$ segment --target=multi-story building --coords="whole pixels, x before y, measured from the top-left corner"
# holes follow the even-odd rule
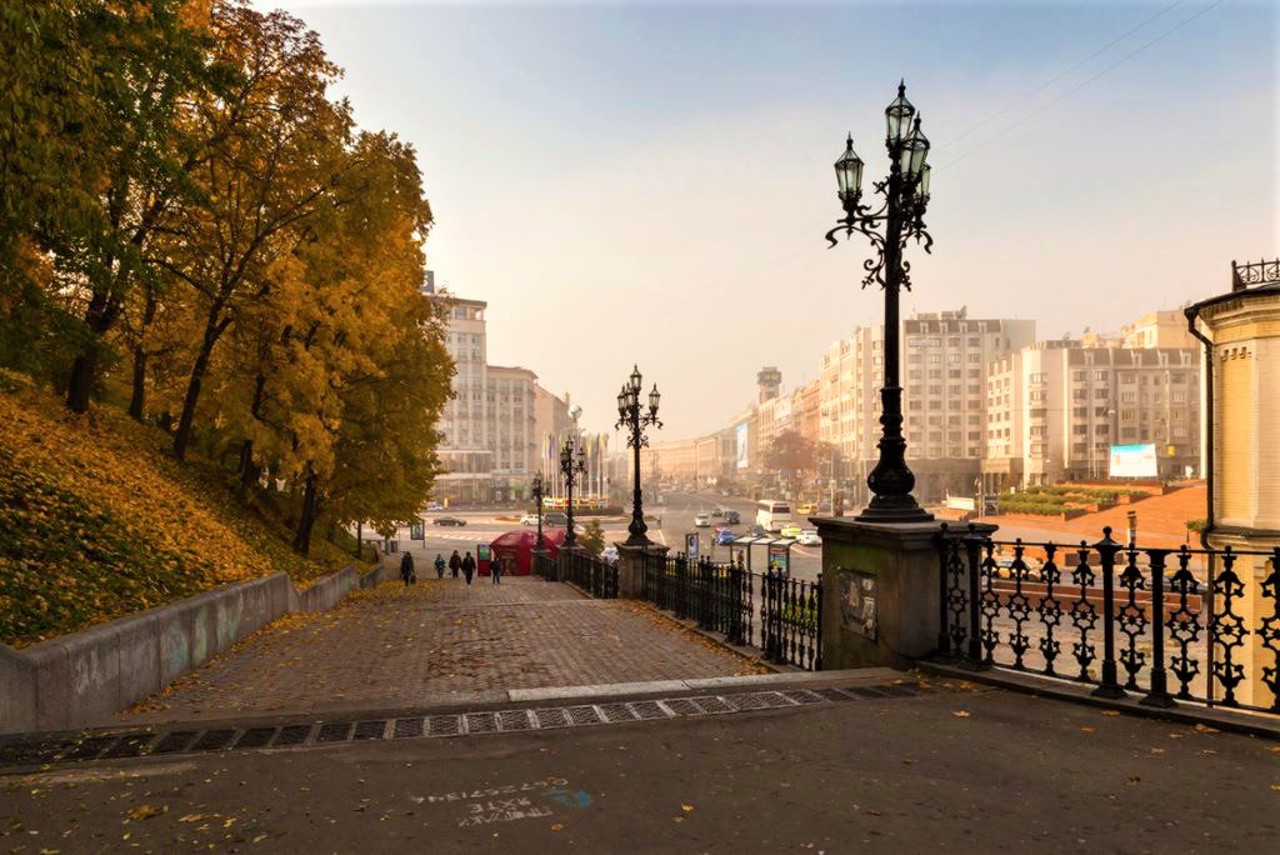
[[[487,368],[486,403],[488,414],[487,434],[492,457],[491,480],[494,501],[504,501],[527,498],[531,477],[538,469],[538,455],[536,405],[537,375],[525,368],[493,366]]]
[[[1109,477],[1112,445],[1155,445],[1159,479],[1188,477],[1198,470],[1200,453],[1200,379],[1196,348],[1189,346],[1161,346],[1161,342],[1186,341],[1167,325],[1162,313],[1155,313],[1124,329],[1123,336],[1041,342],[995,361],[988,370],[987,454],[982,467],[982,487],[985,492],[1065,480],[1088,481]]]

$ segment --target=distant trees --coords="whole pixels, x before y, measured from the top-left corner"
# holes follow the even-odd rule
[[[779,433],[770,444],[764,455],[764,464],[766,468],[781,473],[785,477],[795,477],[801,472],[815,469],[817,464],[817,444],[794,430],[786,430]]]
[[[283,485],[292,503],[293,548],[306,554],[316,522],[392,524],[416,514],[438,472],[436,424],[448,396],[453,365],[444,346],[445,306],[418,294],[424,266],[422,244],[433,220],[412,149],[389,133],[357,130],[348,103],[329,98],[327,87],[341,73],[303,22],[282,12],[263,14],[236,0],[48,0],[8,7],[0,18],[0,85],[12,104],[0,127],[0,367],[16,368],[58,388],[72,411],[85,412],[93,399],[124,404],[136,419],[154,421],[171,431],[173,455],[184,460],[194,445],[214,460],[232,460],[244,497],[268,483]]]

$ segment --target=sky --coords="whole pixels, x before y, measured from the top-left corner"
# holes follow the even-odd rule
[[[333,93],[349,99],[362,128],[391,130],[414,145],[436,221],[425,247],[437,284],[462,297],[487,301],[489,363],[531,368],[544,387],[581,405],[587,430],[613,430],[618,390],[635,364],[663,393],[657,441],[691,438],[719,429],[752,402],[759,368],[778,366],[786,391],[818,377],[824,351],[859,326],[883,322],[882,293],[860,289],[861,269],[872,248],[861,236],[830,249],[822,237],[841,215],[833,168],[849,132],[866,165],[864,184],[887,173],[883,113],[902,77],[932,145],[931,256],[908,247],[914,289],[902,295],[902,314],[968,307],[969,317],[1035,318],[1040,339],[1115,329],[1154,309],[1170,309],[1228,290],[1231,262],[1280,256],[1278,141],[1280,9],[1275,3],[1218,1],[964,3],[378,2],[359,0],[253,0],[259,9],[283,8],[307,22],[346,74]]]

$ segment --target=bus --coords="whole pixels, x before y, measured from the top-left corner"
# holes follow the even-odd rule
[[[775,532],[780,530],[782,526],[792,521],[789,503],[777,500],[762,500],[757,502],[756,523],[768,531]]]

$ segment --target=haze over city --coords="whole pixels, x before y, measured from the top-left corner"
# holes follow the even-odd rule
[[[967,307],[972,317],[1035,318],[1041,339],[1115,328],[1145,312],[1205,297],[1226,285],[1231,260],[1273,244],[1277,231],[1277,9],[1264,3],[999,4],[935,3],[891,7],[867,4],[396,4],[286,0],[276,4],[306,19],[347,74],[337,92],[351,96],[360,123],[394,130],[415,146],[436,220],[426,251],[437,282],[460,296],[488,301],[489,362],[533,369],[544,387],[580,402],[588,430],[612,427],[617,389],[635,362],[663,393],[664,438],[686,437],[716,429],[751,399],[759,366],[777,365],[788,388],[816,377],[824,349],[859,325],[881,322],[881,295],[857,288],[869,245],[860,237],[829,251],[821,236],[841,214],[831,167],[849,131],[867,166],[864,186],[885,173],[883,111],[902,76],[933,145],[932,257],[910,247],[915,292],[904,294],[903,313]]]

